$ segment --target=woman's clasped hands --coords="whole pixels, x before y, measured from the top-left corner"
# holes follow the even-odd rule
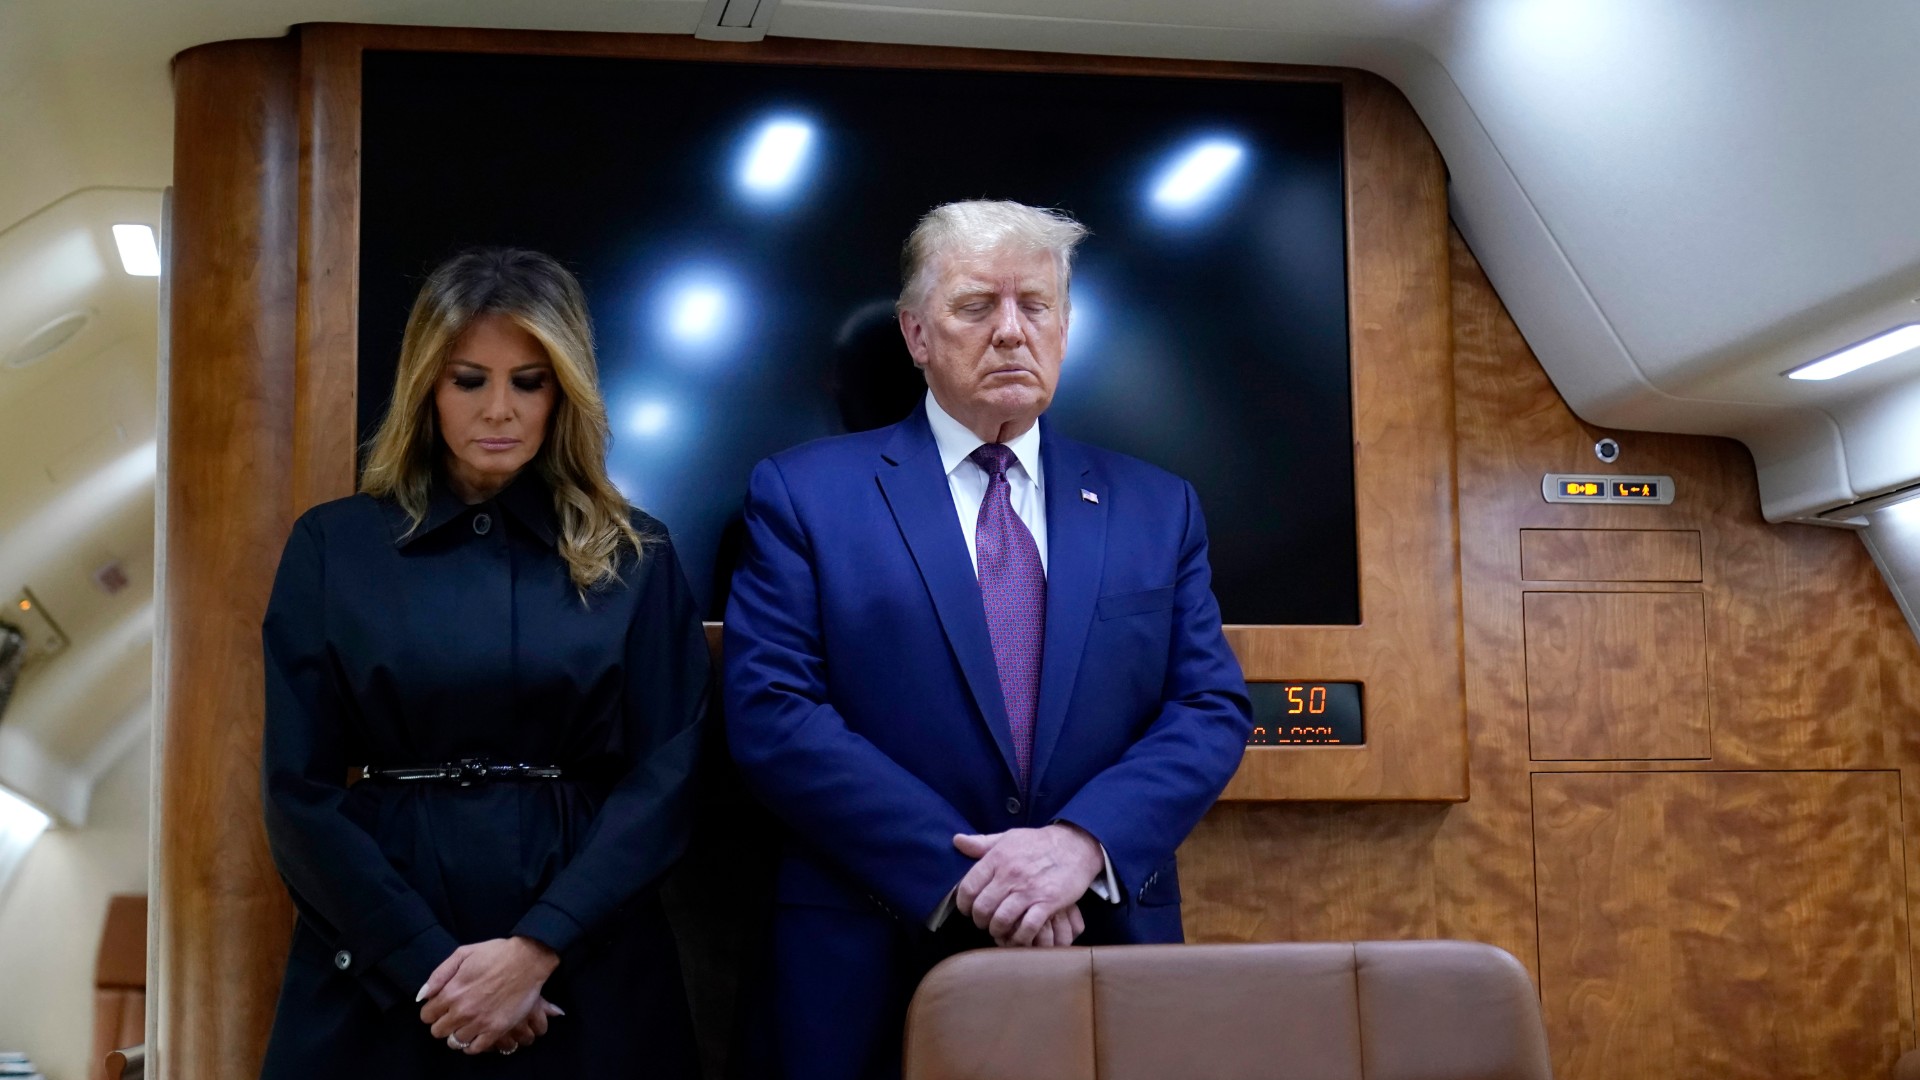
[[[419,1018],[451,1049],[473,1055],[490,1050],[509,1055],[547,1033],[550,1018],[566,1014],[543,997],[542,988],[560,960],[553,950],[531,938],[513,937],[460,946],[433,971],[415,999],[423,1004]]]

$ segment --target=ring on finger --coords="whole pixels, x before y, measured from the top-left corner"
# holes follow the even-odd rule
[[[510,1045],[500,1049],[498,1052],[503,1056],[511,1055],[517,1051],[519,1045]]]
[[[464,1042],[458,1039],[457,1035],[449,1034],[445,1040],[450,1049],[458,1051],[463,1051],[471,1044],[468,1042]]]

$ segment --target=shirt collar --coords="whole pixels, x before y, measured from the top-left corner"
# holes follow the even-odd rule
[[[504,489],[485,503],[468,505],[452,492],[443,475],[436,468],[426,515],[417,528],[409,528],[411,522],[406,512],[395,505],[395,545],[401,549],[457,520],[463,520],[489,503],[495,504],[549,546],[557,546],[558,521],[550,488],[534,469],[525,470]]]
[[[925,402],[928,421],[940,455],[944,472],[950,476],[984,441],[945,411],[929,390]],[[1040,449],[1041,425],[1036,421],[1026,432],[1006,444],[1037,489],[1043,489]]]

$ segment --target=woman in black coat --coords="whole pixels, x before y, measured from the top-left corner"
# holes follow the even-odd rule
[[[689,587],[663,526],[628,506],[604,473],[608,434],[584,298],[570,273],[536,252],[489,249],[458,256],[431,275],[409,318],[390,412],[373,440],[360,494],[313,508],[298,520],[286,547],[265,621],[266,709],[264,792],[271,851],[300,912],[263,1077],[692,1077],[692,1043],[678,960],[655,887],[686,845],[692,778],[708,692],[708,654]]]

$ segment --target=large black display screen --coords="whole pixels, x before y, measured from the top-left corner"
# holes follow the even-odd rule
[[[1348,338],[1340,89],[1335,84],[374,52],[364,62],[359,425],[370,436],[387,405],[402,328],[415,291],[432,265],[468,245],[514,245],[546,250],[576,270],[591,298],[615,439],[609,470],[626,495],[670,525],[710,618],[718,618],[747,474],[757,459],[802,441],[897,421],[925,394],[892,319],[901,242],[920,215],[940,201],[990,196],[1067,209],[1093,230],[1074,272],[1069,347],[1051,417],[1062,433],[1140,457],[1188,478],[1198,490],[1209,523],[1215,591],[1228,624],[1351,624],[1359,621]]]

